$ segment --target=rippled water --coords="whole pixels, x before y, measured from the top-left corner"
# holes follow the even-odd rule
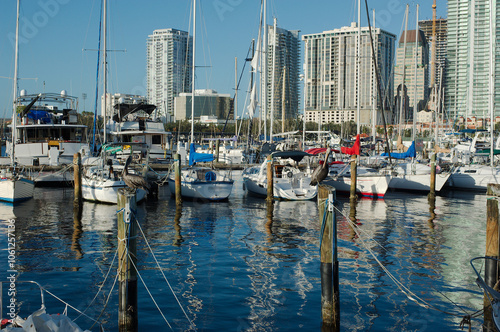
[[[188,316],[200,331],[272,331],[319,330],[321,326],[321,288],[319,270],[319,222],[316,202],[276,202],[272,219],[268,218],[263,200],[245,196],[239,173],[229,202],[207,204],[184,202],[182,213],[176,215],[175,203],[166,187],[160,190],[159,202],[146,202],[138,206],[137,217],[155,256]],[[341,316],[342,330],[363,331],[459,331],[460,316],[482,308],[482,295],[475,284],[475,277],[469,263],[471,258],[485,254],[486,196],[466,193],[449,193],[436,199],[435,217],[432,221],[426,196],[397,193],[389,193],[384,200],[360,200],[357,209],[358,236],[348,224],[349,202],[339,196],[337,203],[342,213],[338,212]],[[117,264],[112,262],[117,248],[116,207],[84,202],[81,221],[72,214],[73,190],[36,188],[35,198],[12,209],[7,205],[0,205],[0,216],[4,219],[13,213],[16,217],[17,260],[20,280],[34,280],[81,311],[90,304],[111,266],[111,272],[103,287],[106,293],[100,294],[85,313],[96,319],[103,310],[101,318],[107,331],[117,330],[118,292],[115,288],[105,310],[106,298],[115,278]],[[189,330],[189,324],[158,268],[145,240],[141,236],[138,240],[138,264],[140,275],[174,331]],[[139,323],[141,331],[170,330],[139,279]],[[432,308],[424,308],[407,297],[380,266],[376,259],[399,281]],[[46,301],[49,313],[63,312],[65,306],[48,295]],[[7,251],[1,249],[0,254],[2,281],[7,269]],[[3,220],[0,227],[0,242],[6,247],[6,224]],[[82,328],[90,328],[93,323],[83,317],[76,321]],[[23,308],[26,314],[36,306],[26,299]],[[483,321],[475,319],[473,327],[477,330]],[[78,315],[69,308],[70,318]],[[27,297],[28,290],[18,294]],[[375,259],[366,248],[373,252]]]

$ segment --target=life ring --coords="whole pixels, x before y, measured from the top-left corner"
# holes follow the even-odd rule
[[[294,177],[293,176],[293,172],[292,171],[288,171],[287,173],[287,177],[290,178]]]
[[[132,157],[133,155],[132,159],[137,162],[140,162],[142,158],[140,154],[133,154]]]

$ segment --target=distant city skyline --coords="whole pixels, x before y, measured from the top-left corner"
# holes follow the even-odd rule
[[[94,111],[96,96],[96,71],[100,0],[79,1],[75,0],[47,0],[33,1],[23,0],[21,4],[20,31],[19,91],[24,89],[31,93],[67,91],[71,95],[79,98],[79,111]],[[191,1],[152,1],[140,2],[125,0],[109,0],[109,27],[108,50],[109,81],[108,92],[140,95],[147,96],[146,63],[146,39],[154,30],[171,28],[188,31],[191,36],[190,21]],[[251,41],[257,38],[260,9],[260,1],[227,0],[215,0],[208,2],[200,2],[197,47],[197,64],[196,87],[216,90],[220,93],[234,94],[234,57],[238,58],[238,77],[241,72]],[[319,1],[312,6],[297,0],[269,0],[267,24],[272,25],[273,16],[277,17],[279,27],[288,30],[300,30],[301,35],[315,33],[347,26],[357,19],[357,0],[341,4],[331,1]],[[0,117],[10,117],[12,110],[12,80],[14,68],[14,46],[16,7],[16,0],[3,0],[0,5],[2,14],[0,40],[0,102]],[[399,36],[402,30],[405,2],[391,0],[387,1],[369,1],[370,17],[374,8],[376,13],[376,26]],[[247,65],[239,91],[238,116],[242,115],[249,78]],[[421,2],[419,19],[432,19],[431,3]],[[446,17],[446,4],[438,4],[438,17]],[[361,9],[362,27],[367,25],[366,14],[363,0]],[[410,9],[410,21],[415,22],[415,4]],[[100,85],[99,96],[104,91]]]

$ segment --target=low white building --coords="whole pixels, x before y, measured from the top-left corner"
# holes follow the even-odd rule
[[[233,98],[228,94],[220,94],[216,91],[211,89],[204,89],[200,90],[195,90],[194,120],[207,119],[206,117],[211,117],[211,122],[215,118],[219,120],[225,120],[227,117],[233,106]],[[192,106],[191,108],[192,93],[180,93],[180,95],[175,98],[174,105],[174,116],[175,120],[182,120],[191,119]],[[231,115],[231,120],[234,118]]]

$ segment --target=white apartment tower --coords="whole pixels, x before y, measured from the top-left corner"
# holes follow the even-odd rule
[[[169,122],[174,121],[175,117],[174,110],[174,98],[182,93],[191,91],[192,73],[192,38],[187,32],[171,28],[167,29],[154,30],[153,34],[148,36],[147,43],[147,94],[148,102],[157,106],[158,114],[162,117],[165,122]]]
[[[299,83],[300,61],[300,42],[298,30],[287,30],[277,27],[275,34],[273,25],[268,27],[268,83],[268,102],[267,109],[270,110],[274,103],[274,118],[279,120],[297,118],[299,106]],[[274,94],[271,92],[274,86]],[[270,103],[273,99],[273,104]]]
[[[495,58],[494,66],[491,68],[492,74],[496,76],[493,90],[496,110],[500,105],[500,88],[500,81],[495,73],[500,73],[500,67],[499,50],[496,41],[498,29],[497,21],[500,14],[500,1],[476,0],[448,0],[448,25],[447,62],[445,76],[445,90],[444,103],[447,116],[453,119],[463,116],[469,118],[474,116],[478,118],[490,118],[490,105],[489,101],[490,95],[489,79],[490,69],[490,45],[492,45]],[[493,2],[493,23],[490,18],[490,6]],[[492,37],[490,31],[491,23],[494,28]]]
[[[357,44],[358,28],[355,22],[351,26],[302,36],[305,43],[305,118],[307,122],[332,123],[340,123],[348,121],[357,121],[357,105],[360,104],[360,125],[382,124],[382,108],[388,122],[388,113],[393,96],[393,80],[391,74],[391,67],[394,60],[394,47],[396,36],[379,28],[372,28],[376,58],[384,99],[383,108],[377,96],[376,79],[369,31],[369,27],[361,27],[359,59],[357,55]]]

